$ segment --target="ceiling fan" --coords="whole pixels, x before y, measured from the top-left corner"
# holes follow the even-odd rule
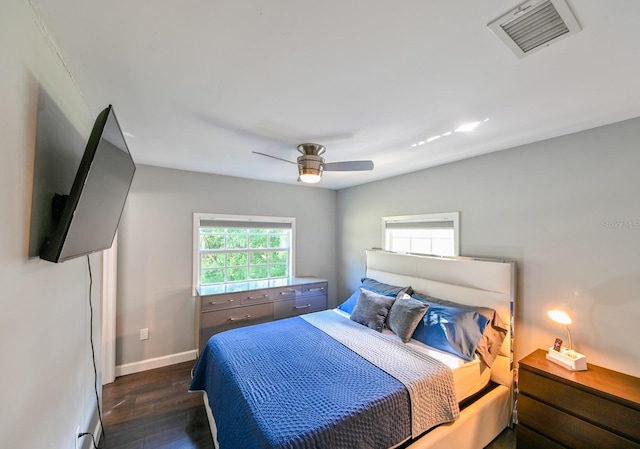
[[[360,171],[371,170],[375,167],[371,160],[355,161],[349,161],[326,163],[322,155],[327,150],[323,145],[312,143],[304,143],[297,146],[297,150],[302,154],[297,158],[297,162],[294,162],[264,153],[254,151],[253,153],[286,162],[298,166],[299,180],[306,183],[316,183],[320,181],[323,171]]]

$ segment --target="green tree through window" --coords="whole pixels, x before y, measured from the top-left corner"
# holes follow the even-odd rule
[[[199,244],[199,277],[200,285],[209,285],[225,283],[288,277],[290,275],[292,238],[292,232],[290,227],[282,228],[274,227],[262,228],[228,227],[216,227],[200,226],[198,238]]]

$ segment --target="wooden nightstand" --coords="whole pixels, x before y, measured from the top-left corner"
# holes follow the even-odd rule
[[[518,449],[537,448],[640,448],[640,379],[590,364],[587,371],[572,372],[545,359],[546,351],[537,350],[519,362],[519,378],[517,442]]]

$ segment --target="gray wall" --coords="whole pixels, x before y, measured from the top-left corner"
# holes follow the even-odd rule
[[[195,299],[191,296],[193,232],[193,212],[269,216],[296,217],[296,276],[311,275],[327,279],[329,283],[329,303],[335,305],[335,286],[337,281],[335,228],[336,191],[297,185],[289,185],[146,166],[140,165],[136,173],[119,230],[116,364],[121,365],[169,355],[194,349]],[[139,341],[140,328],[149,328],[149,340]]]
[[[536,348],[548,348],[557,335],[566,341],[566,329],[546,318],[546,312],[552,305],[566,303],[573,308],[574,322],[571,326],[575,349],[585,354],[589,362],[640,376],[640,349],[637,343],[640,318],[640,209],[638,197],[640,190],[640,118],[610,125],[344,190],[338,191],[338,262],[339,272],[338,297],[345,297],[355,288],[364,269],[364,248],[381,246],[381,216],[456,211],[461,211],[461,255],[515,259],[518,264],[518,277],[516,357],[520,359]]]
[[[3,367],[0,377],[0,447],[33,449],[52,448],[75,448],[75,430],[94,432],[96,422],[96,404],[93,388],[94,378],[89,340],[89,278],[86,258],[71,260],[59,265],[29,257],[32,198],[38,106],[42,107],[42,91],[47,90],[49,102],[55,102],[68,121],[86,138],[90,132],[93,120],[78,90],[41,27],[29,3],[23,0],[3,0],[0,18],[0,190],[2,194],[2,209],[0,213],[0,358]],[[98,352],[100,347],[100,287],[101,257],[95,254],[91,259],[93,271],[94,340]],[[89,447],[89,438],[84,438],[84,447]]]

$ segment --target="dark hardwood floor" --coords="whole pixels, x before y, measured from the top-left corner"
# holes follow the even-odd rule
[[[191,379],[190,374],[194,361],[179,364],[120,377],[114,383],[103,386],[103,417],[106,438],[101,439],[102,449],[213,449],[213,444],[202,399],[202,393],[187,393]],[[516,447],[514,430],[507,429],[486,449],[512,449]]]
[[[214,447],[208,424],[201,393],[188,393],[191,378],[190,373],[194,363],[192,361],[120,377],[103,388],[103,420],[105,428],[104,449],[210,449]]]

